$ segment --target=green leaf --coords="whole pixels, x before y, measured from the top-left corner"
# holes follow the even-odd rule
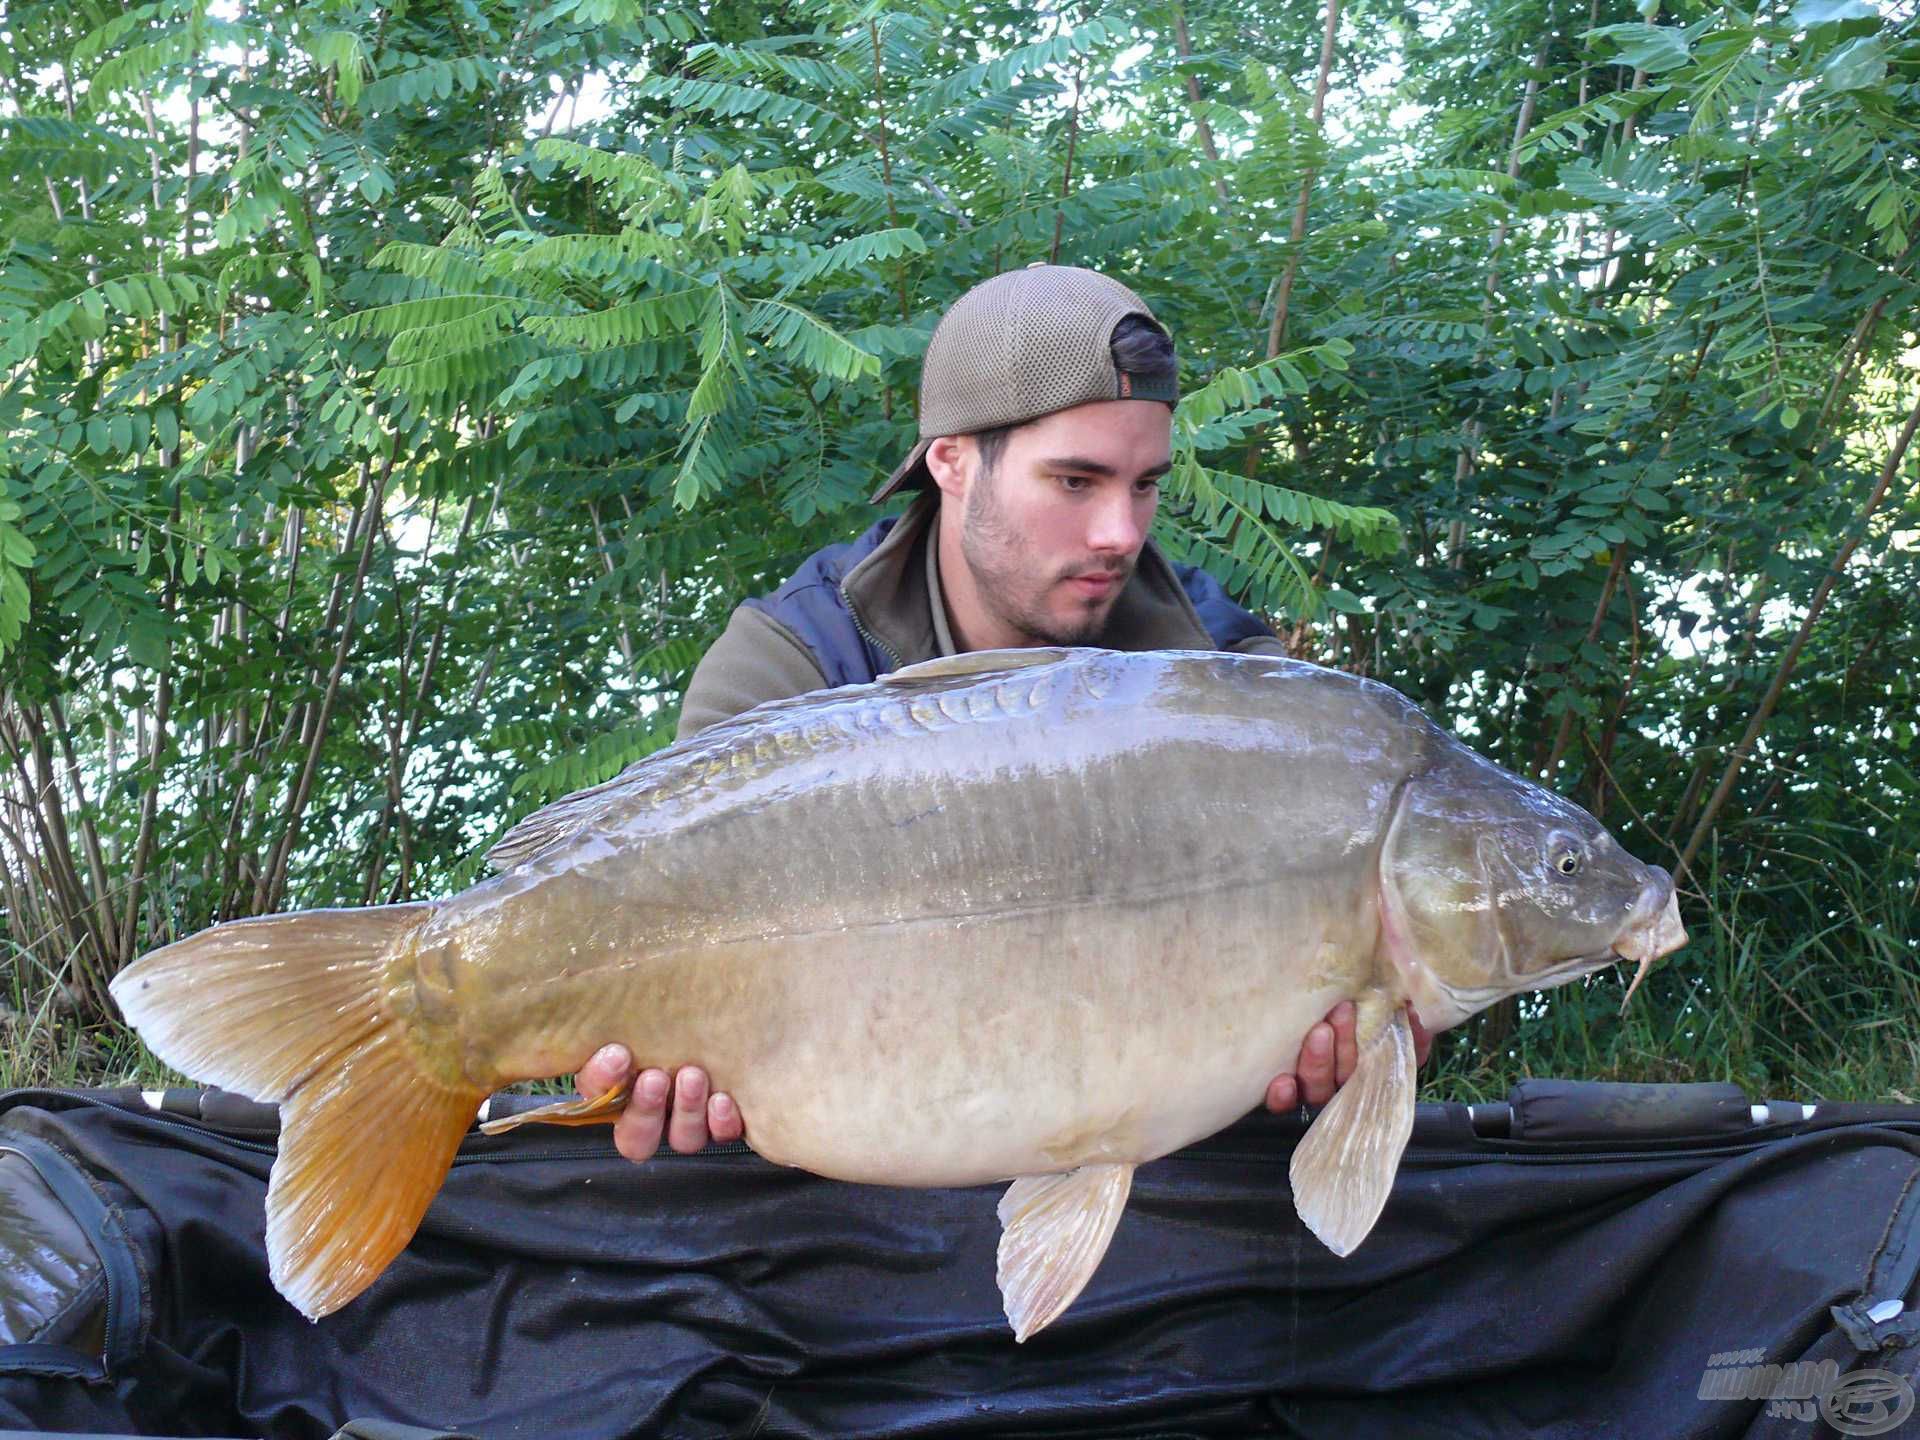
[[[1863,36],[1844,41],[1831,52],[1821,66],[1822,81],[1830,89],[1843,92],[1876,86],[1886,78],[1888,68],[1883,42],[1878,36]]]
[[[303,253],[300,258],[301,268],[307,282],[312,306],[317,310],[325,305],[327,294],[327,283],[322,262],[318,256],[310,253]],[[370,201],[377,196],[367,196]]]
[[[20,573],[0,566],[0,657],[4,655],[19,640],[30,613],[30,593]]]
[[[1605,37],[1613,42],[1621,62],[1654,74],[1679,68],[1690,62],[1691,54],[1688,32],[1683,28],[1631,22],[1600,27],[1586,33],[1591,37]]]
[[[126,640],[129,657],[136,665],[153,670],[166,670],[169,665],[169,649],[165,631],[149,622],[137,621],[127,629]]]
[[[8,525],[0,522],[0,560],[17,567],[24,568],[31,566],[36,553],[35,548],[25,535]]]
[[[702,369],[689,401],[686,419],[691,426],[708,419],[729,406],[744,375],[744,362],[735,328],[734,309],[724,288],[715,288],[702,314],[700,346]],[[689,454],[704,455],[704,427],[689,448]],[[690,483],[683,467],[682,487]]]
[[[764,336],[769,346],[819,374],[846,382],[879,373],[879,358],[859,349],[815,316],[792,304],[770,300],[758,304],[747,319],[747,331]]]
[[[1811,28],[1840,21],[1867,20],[1878,21],[1881,17],[1879,11],[1865,0],[1798,0],[1790,14],[1790,23],[1797,28]]]
[[[902,227],[856,236],[820,251],[793,271],[774,298],[778,300],[785,299],[796,289],[827,275],[892,259],[903,254],[924,255],[928,246],[916,231]]]

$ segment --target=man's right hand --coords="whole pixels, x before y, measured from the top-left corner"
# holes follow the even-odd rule
[[[709,1078],[702,1068],[687,1064],[673,1078],[657,1067],[640,1073],[629,1100],[614,1129],[615,1148],[628,1159],[641,1162],[655,1155],[663,1134],[676,1153],[695,1153],[712,1141],[724,1143],[744,1139],[744,1124],[738,1107],[726,1093],[709,1094]],[[624,1046],[605,1045],[580,1069],[575,1083],[583,1096],[597,1096],[627,1083],[633,1072],[633,1058]]]

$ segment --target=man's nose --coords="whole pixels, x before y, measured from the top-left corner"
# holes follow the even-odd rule
[[[1125,487],[1117,487],[1117,493],[1101,497],[1090,518],[1088,541],[1089,548],[1098,553],[1130,555],[1140,548],[1144,540],[1144,531],[1136,512],[1137,508]]]

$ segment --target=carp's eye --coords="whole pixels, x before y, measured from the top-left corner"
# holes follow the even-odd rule
[[[1555,862],[1556,867],[1561,874],[1571,876],[1579,872],[1580,866],[1580,858],[1577,853],[1570,850],[1559,854]]]

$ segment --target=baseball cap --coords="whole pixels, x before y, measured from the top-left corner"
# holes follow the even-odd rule
[[[1115,365],[1109,344],[1116,324],[1130,314],[1159,324],[1146,304],[1124,284],[1086,268],[1037,263],[992,277],[968,290],[946,311],[932,334],[923,361],[918,410],[918,443],[871,499],[877,504],[904,487],[932,483],[923,459],[933,439],[1021,423],[1084,403],[1127,398],[1163,401],[1171,406],[1179,399],[1176,378],[1123,372]]]

